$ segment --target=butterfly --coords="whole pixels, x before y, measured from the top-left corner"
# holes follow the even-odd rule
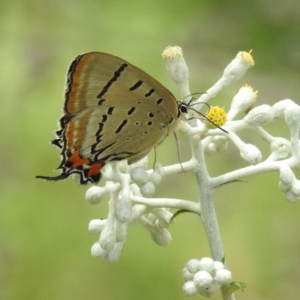
[[[188,105],[181,101],[177,102],[175,98],[170,91],[149,75],[137,67],[118,57],[109,54],[98,52],[91,52],[77,56],[70,66],[67,75],[63,115],[60,120],[60,129],[56,131],[57,138],[51,143],[61,149],[61,163],[57,169],[61,169],[61,174],[53,177],[47,176],[35,176],[39,178],[54,181],[65,179],[71,175],[79,174],[79,184],[98,183],[101,178],[101,170],[109,161],[118,161],[127,159],[128,163],[131,164],[146,156],[152,149],[160,144],[169,134],[174,132],[180,120],[181,114],[187,112]]]

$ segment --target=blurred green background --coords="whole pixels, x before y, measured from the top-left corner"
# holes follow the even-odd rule
[[[160,54],[167,45],[177,45],[182,47],[190,72],[191,92],[204,92],[220,77],[225,67],[235,56],[238,51],[252,49],[256,64],[241,81],[227,88],[209,104],[230,106],[230,101],[241,85],[247,83],[260,92],[257,104],[272,104],[288,97],[299,103],[300,29],[300,4],[299,0],[277,1],[172,1],[99,1],[43,0],[11,1],[1,0],[0,5],[1,103],[0,115],[1,144],[0,253],[0,299],[54,299],[58,300],[105,299],[111,300],[126,299],[186,299],[181,290],[182,283],[181,270],[189,259],[210,256],[205,235],[199,218],[193,214],[180,215],[170,229],[174,240],[168,247],[162,248],[153,243],[146,231],[138,223],[131,228],[120,261],[112,265],[90,256],[90,248],[97,238],[87,231],[89,220],[107,216],[107,201],[98,206],[90,206],[83,198],[88,187],[80,187],[71,179],[55,183],[35,179],[35,175],[50,175],[59,162],[59,151],[49,144],[62,110],[65,76],[69,63],[79,54],[91,51],[107,52],[124,58],[152,75],[179,97],[175,87],[168,77]],[[236,292],[237,299],[300,299],[300,246],[299,223],[300,204],[289,205],[278,188],[278,172],[249,178],[242,183],[236,183],[220,188],[216,194],[216,206],[227,259],[235,281],[245,282],[249,287],[243,292]],[[164,180],[157,190],[156,196],[174,196],[197,201],[197,189],[192,174],[182,174]],[[237,150],[232,145],[226,153],[208,158],[209,172],[214,176],[246,165],[240,158]],[[170,137],[158,150],[158,160],[165,165],[178,162],[175,140]],[[249,131],[242,134],[246,141],[262,146],[264,155],[268,155],[268,148],[257,135]],[[277,122],[266,127],[275,135],[288,137],[288,131],[284,123]],[[184,159],[190,157],[184,137],[181,142]]]

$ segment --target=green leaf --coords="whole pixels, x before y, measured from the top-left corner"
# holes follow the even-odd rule
[[[231,282],[231,283],[223,287],[222,288],[223,294],[225,297],[225,299],[229,298],[231,294],[238,290],[244,291],[243,290],[248,286],[244,283],[240,282]]]

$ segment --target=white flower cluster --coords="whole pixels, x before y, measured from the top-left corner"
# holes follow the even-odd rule
[[[96,219],[91,221],[89,225],[89,232],[100,235],[99,239],[92,247],[91,252],[93,257],[101,257],[110,262],[116,262],[119,258],[126,239],[128,227],[136,221],[139,221],[148,231],[152,239],[160,246],[166,246],[171,242],[172,238],[167,228],[173,215],[167,208],[169,199],[152,199],[144,198],[152,195],[155,191],[155,185],[160,182],[165,173],[164,169],[158,164],[155,169],[149,172],[144,171],[147,164],[147,157],[131,167],[125,162],[112,165],[107,167],[102,176],[106,178],[106,183],[104,187],[92,186],[86,193],[86,200],[91,204],[97,204],[101,202],[107,194],[110,198],[109,203],[109,213],[107,219]],[[188,207],[184,200],[177,200],[176,206],[191,210],[199,213],[198,207],[192,202]]]
[[[224,131],[219,128],[211,129],[195,117],[195,112],[206,102],[217,95],[224,87],[241,78],[249,68],[253,66],[254,62],[249,52],[239,52],[233,60],[225,69],[221,78],[211,88],[192,104],[192,113],[178,125],[178,131],[190,136],[192,158],[188,161],[169,166],[163,167],[156,165],[153,170],[147,170],[147,157],[130,167],[125,161],[107,164],[101,178],[106,184],[102,187],[92,187],[87,191],[86,196],[87,201],[92,204],[100,203],[106,195],[109,196],[109,212],[107,218],[102,220],[98,219],[90,222],[89,228],[90,232],[101,236],[92,248],[92,256],[101,257],[110,262],[118,261],[127,236],[127,231],[134,222],[140,222],[147,230],[154,241],[159,245],[164,246],[169,244],[172,238],[167,229],[174,216],[169,209],[174,208],[180,211],[190,211],[199,214],[204,225],[210,246],[216,254],[214,259],[220,260],[224,255],[213,205],[213,191],[220,186],[249,176],[267,172],[276,171],[280,174],[279,188],[284,192],[288,201],[295,204],[300,198],[300,181],[296,179],[292,169],[299,169],[300,163],[300,145],[299,141],[300,123],[300,107],[296,103],[289,99],[282,100],[273,105],[260,105],[253,108],[257,97],[257,92],[247,85],[243,86],[233,98],[227,116],[221,119],[227,123],[221,126]],[[231,281],[231,273],[219,262],[206,257],[200,260],[193,259],[189,261],[183,271],[185,283],[183,287],[184,293],[188,296],[193,296],[199,293],[204,296],[211,297],[222,287],[228,285]],[[155,192],[155,186],[160,183],[164,176],[169,176],[184,171],[195,172],[201,196],[199,203],[178,199],[152,198]],[[241,158],[245,160],[248,166],[214,177],[210,177],[207,170],[204,152],[210,155],[225,151],[230,140],[239,149]],[[163,53],[171,79],[175,82],[184,100],[190,95],[188,83],[188,70],[179,47],[168,47]],[[245,143],[237,134],[244,129],[251,130],[266,142],[270,148],[270,155],[263,160],[263,154],[255,144]],[[270,134],[263,128],[265,124],[277,121],[283,121],[288,125],[290,132],[290,138],[277,137]]]
[[[200,260],[194,259],[189,260],[183,270],[183,278],[185,282],[183,286],[183,291],[185,295],[190,297],[195,296],[200,293],[203,296],[207,297],[211,297],[219,291],[220,287],[227,285],[232,281],[232,276],[229,270],[225,269],[224,264],[218,261],[215,261],[210,258],[206,257]]]

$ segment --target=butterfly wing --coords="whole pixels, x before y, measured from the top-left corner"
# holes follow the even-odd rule
[[[54,177],[41,177],[50,180],[57,180],[66,178],[71,174],[76,173],[80,175],[80,183],[95,182],[99,181],[101,176],[100,170],[108,161],[127,159],[129,163],[135,162],[149,153],[151,149],[163,141],[176,125],[179,115],[178,105],[173,95],[164,87],[149,75],[138,68],[119,58],[108,54],[97,52],[91,52],[77,57],[72,63],[69,69],[65,96],[64,115],[60,121],[61,129],[57,131],[57,139],[52,142],[62,149],[62,161],[59,167],[62,171],[61,175]]]

